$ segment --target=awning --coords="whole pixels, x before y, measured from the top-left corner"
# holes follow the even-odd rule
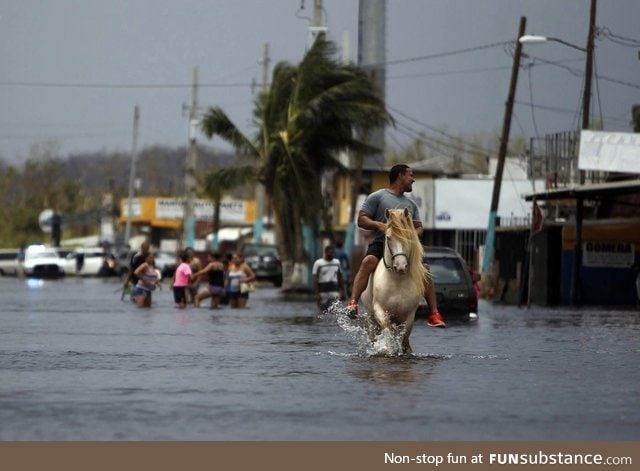
[[[582,264],[582,233],[584,200],[595,200],[604,196],[613,196],[618,195],[631,194],[640,192],[640,179],[632,179],[604,183],[579,185],[573,187],[560,189],[555,189],[537,193],[525,195],[524,198],[527,201],[534,201],[576,199],[574,253],[572,270],[571,285],[571,298],[573,306],[581,304],[579,289],[580,281],[580,271]]]
[[[606,196],[626,194],[640,192],[640,178],[633,180],[626,180],[596,184],[592,184],[578,185],[573,187],[548,190],[547,191],[524,195],[524,199],[528,201],[536,200],[537,201],[565,199],[596,199],[601,196]]]

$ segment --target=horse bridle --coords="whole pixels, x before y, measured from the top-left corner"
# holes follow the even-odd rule
[[[383,252],[383,257],[382,257],[385,268],[389,271],[393,271],[393,261],[396,257],[400,256],[404,256],[407,258],[407,262],[409,258],[406,252],[399,252],[394,254],[393,251],[390,246],[388,240],[388,239],[385,235],[385,243],[391,254],[391,265],[387,264],[385,255]]]

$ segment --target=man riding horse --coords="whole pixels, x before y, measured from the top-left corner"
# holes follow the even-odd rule
[[[375,237],[369,245],[365,256],[353,281],[352,296],[347,306],[350,317],[357,317],[359,300],[369,281],[370,276],[376,268],[383,255],[386,225],[385,213],[386,209],[408,209],[418,236],[421,240],[423,233],[423,228],[418,208],[414,201],[406,197],[403,193],[412,191],[412,186],[415,181],[413,170],[406,164],[398,164],[391,168],[389,174],[389,186],[370,194],[365,200],[360,210],[358,218],[358,226],[364,229],[376,231]],[[437,307],[434,282],[425,282],[425,298],[430,310],[428,325],[434,327],[445,327],[445,323]]]

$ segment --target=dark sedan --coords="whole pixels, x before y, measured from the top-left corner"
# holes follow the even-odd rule
[[[426,246],[424,262],[429,264],[435,285],[438,308],[446,321],[455,320],[473,321],[478,319],[478,297],[474,284],[476,280],[474,274],[468,267],[463,258],[453,249],[446,247]],[[427,305],[423,300],[416,313],[417,317],[427,317]]]
[[[272,244],[252,243],[247,243],[242,247],[241,252],[247,263],[256,275],[256,279],[261,280],[266,280],[271,282],[278,287],[282,285],[282,266],[277,246]]]

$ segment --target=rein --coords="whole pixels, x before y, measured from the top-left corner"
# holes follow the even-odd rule
[[[409,261],[409,257],[408,256],[405,252],[399,252],[394,254],[389,244],[388,240],[389,239],[385,237],[385,243],[389,252],[391,255],[391,265],[387,263],[386,258],[386,254],[387,253],[383,254],[383,261],[385,268],[389,271],[393,271],[393,269],[392,264],[394,259],[399,256],[404,256],[408,259],[406,260]]]

